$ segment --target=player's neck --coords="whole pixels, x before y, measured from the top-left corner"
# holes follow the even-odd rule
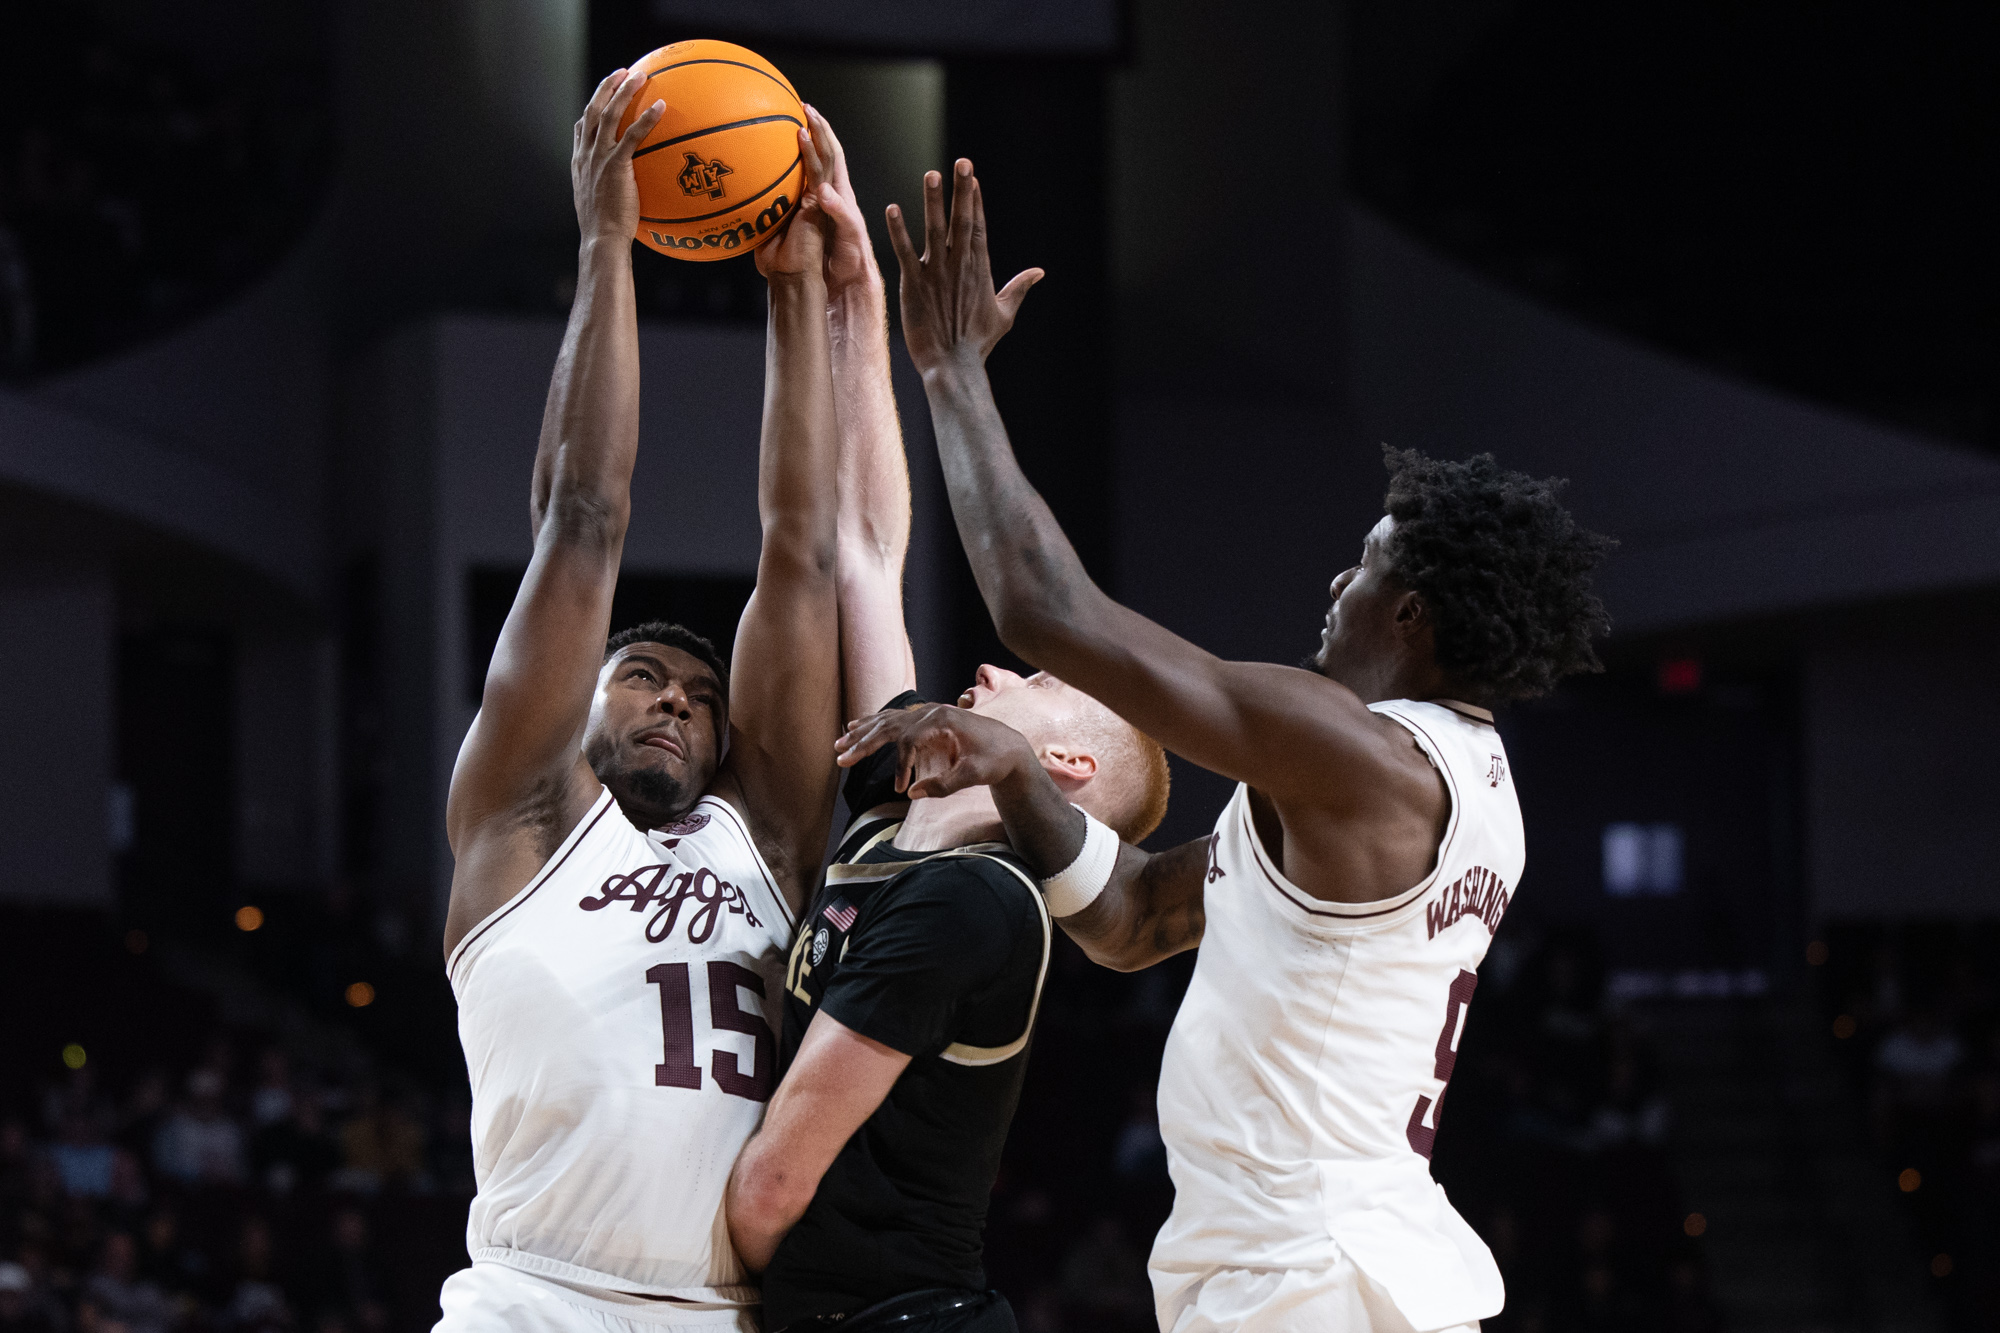
[[[979,842],[1005,840],[1005,830],[988,787],[976,786],[942,797],[914,800],[892,844],[899,850],[924,852],[947,850]]]

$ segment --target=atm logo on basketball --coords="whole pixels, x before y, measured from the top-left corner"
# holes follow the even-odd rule
[[[1484,923],[1490,935],[1494,934],[1511,898],[1498,874],[1483,867],[1474,867],[1446,888],[1436,901],[1426,906],[1427,938],[1433,938],[1466,916],[1473,916]]]
[[[725,192],[723,177],[735,172],[719,159],[704,160],[699,153],[688,151],[684,154],[685,164],[677,179],[681,190],[690,197],[705,193],[711,199],[721,199]]]

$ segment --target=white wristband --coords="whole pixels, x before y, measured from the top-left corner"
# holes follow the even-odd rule
[[[1043,881],[1043,893],[1050,915],[1057,917],[1068,917],[1088,907],[1107,887],[1118,856],[1120,840],[1117,834],[1080,807],[1073,807],[1083,814],[1086,822],[1085,840],[1077,857],[1059,873]]]

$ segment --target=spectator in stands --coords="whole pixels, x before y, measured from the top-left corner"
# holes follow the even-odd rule
[[[363,1089],[357,1113],[342,1128],[340,1135],[345,1161],[339,1176],[340,1187],[371,1194],[387,1185],[406,1185],[421,1173],[424,1163],[425,1129],[401,1097],[385,1095],[378,1085],[371,1083]]]
[[[71,1107],[63,1116],[61,1141],[49,1148],[49,1155],[66,1193],[72,1197],[99,1199],[107,1198],[112,1192],[115,1151],[102,1137],[95,1118],[82,1108]]]
[[[250,1139],[250,1158],[257,1180],[273,1194],[284,1195],[300,1188],[317,1189],[342,1163],[341,1147],[325,1128],[320,1097],[310,1091],[288,1096],[289,1108],[285,1117],[263,1124]]]
[[[0,1333],[56,1333],[59,1325],[53,1318],[47,1302],[36,1292],[28,1269],[17,1263],[0,1261]]]
[[[186,1102],[163,1121],[153,1143],[154,1165],[164,1175],[186,1184],[234,1184],[242,1179],[244,1172],[243,1133],[227,1115],[222,1104],[223,1076],[213,1068],[200,1068],[188,1077]]]
[[[275,1277],[274,1248],[269,1226],[261,1217],[253,1216],[244,1221],[237,1245],[235,1283],[224,1312],[227,1327],[240,1333],[263,1333],[267,1330],[287,1330],[292,1322],[291,1308]]]
[[[294,1097],[289,1062],[282,1048],[272,1047],[266,1049],[260,1058],[258,1083],[251,1093],[250,1116],[253,1131],[291,1118],[294,1110]]]
[[[329,1244],[323,1254],[320,1268],[312,1284],[312,1298],[320,1311],[336,1313],[345,1325],[369,1329],[384,1319],[384,1303],[379,1260],[374,1251],[366,1218],[358,1208],[348,1207],[335,1212],[329,1231]]]
[[[123,1232],[115,1232],[106,1238],[98,1265],[85,1287],[85,1295],[105,1318],[118,1320],[131,1333],[167,1333],[175,1314],[172,1302],[158,1286],[142,1277],[138,1271],[136,1247],[131,1236]]]

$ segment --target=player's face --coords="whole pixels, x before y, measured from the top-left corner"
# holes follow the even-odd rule
[[[621,650],[602,669],[583,748],[594,772],[634,820],[652,828],[682,815],[709,786],[718,764],[725,705],[721,685],[707,664],[678,648],[643,642]]]
[[[1365,539],[1360,563],[1340,573],[1330,585],[1332,604],[1327,614],[1318,652],[1304,665],[1335,680],[1352,681],[1394,647],[1394,619],[1397,601],[1403,591],[1387,567],[1386,547],[1394,528],[1394,520],[1385,515]]]
[[[958,700],[959,706],[1003,722],[1038,744],[1060,720],[1077,712],[1087,701],[1087,696],[1045,671],[1027,677],[986,663],[977,670],[975,682]]]

